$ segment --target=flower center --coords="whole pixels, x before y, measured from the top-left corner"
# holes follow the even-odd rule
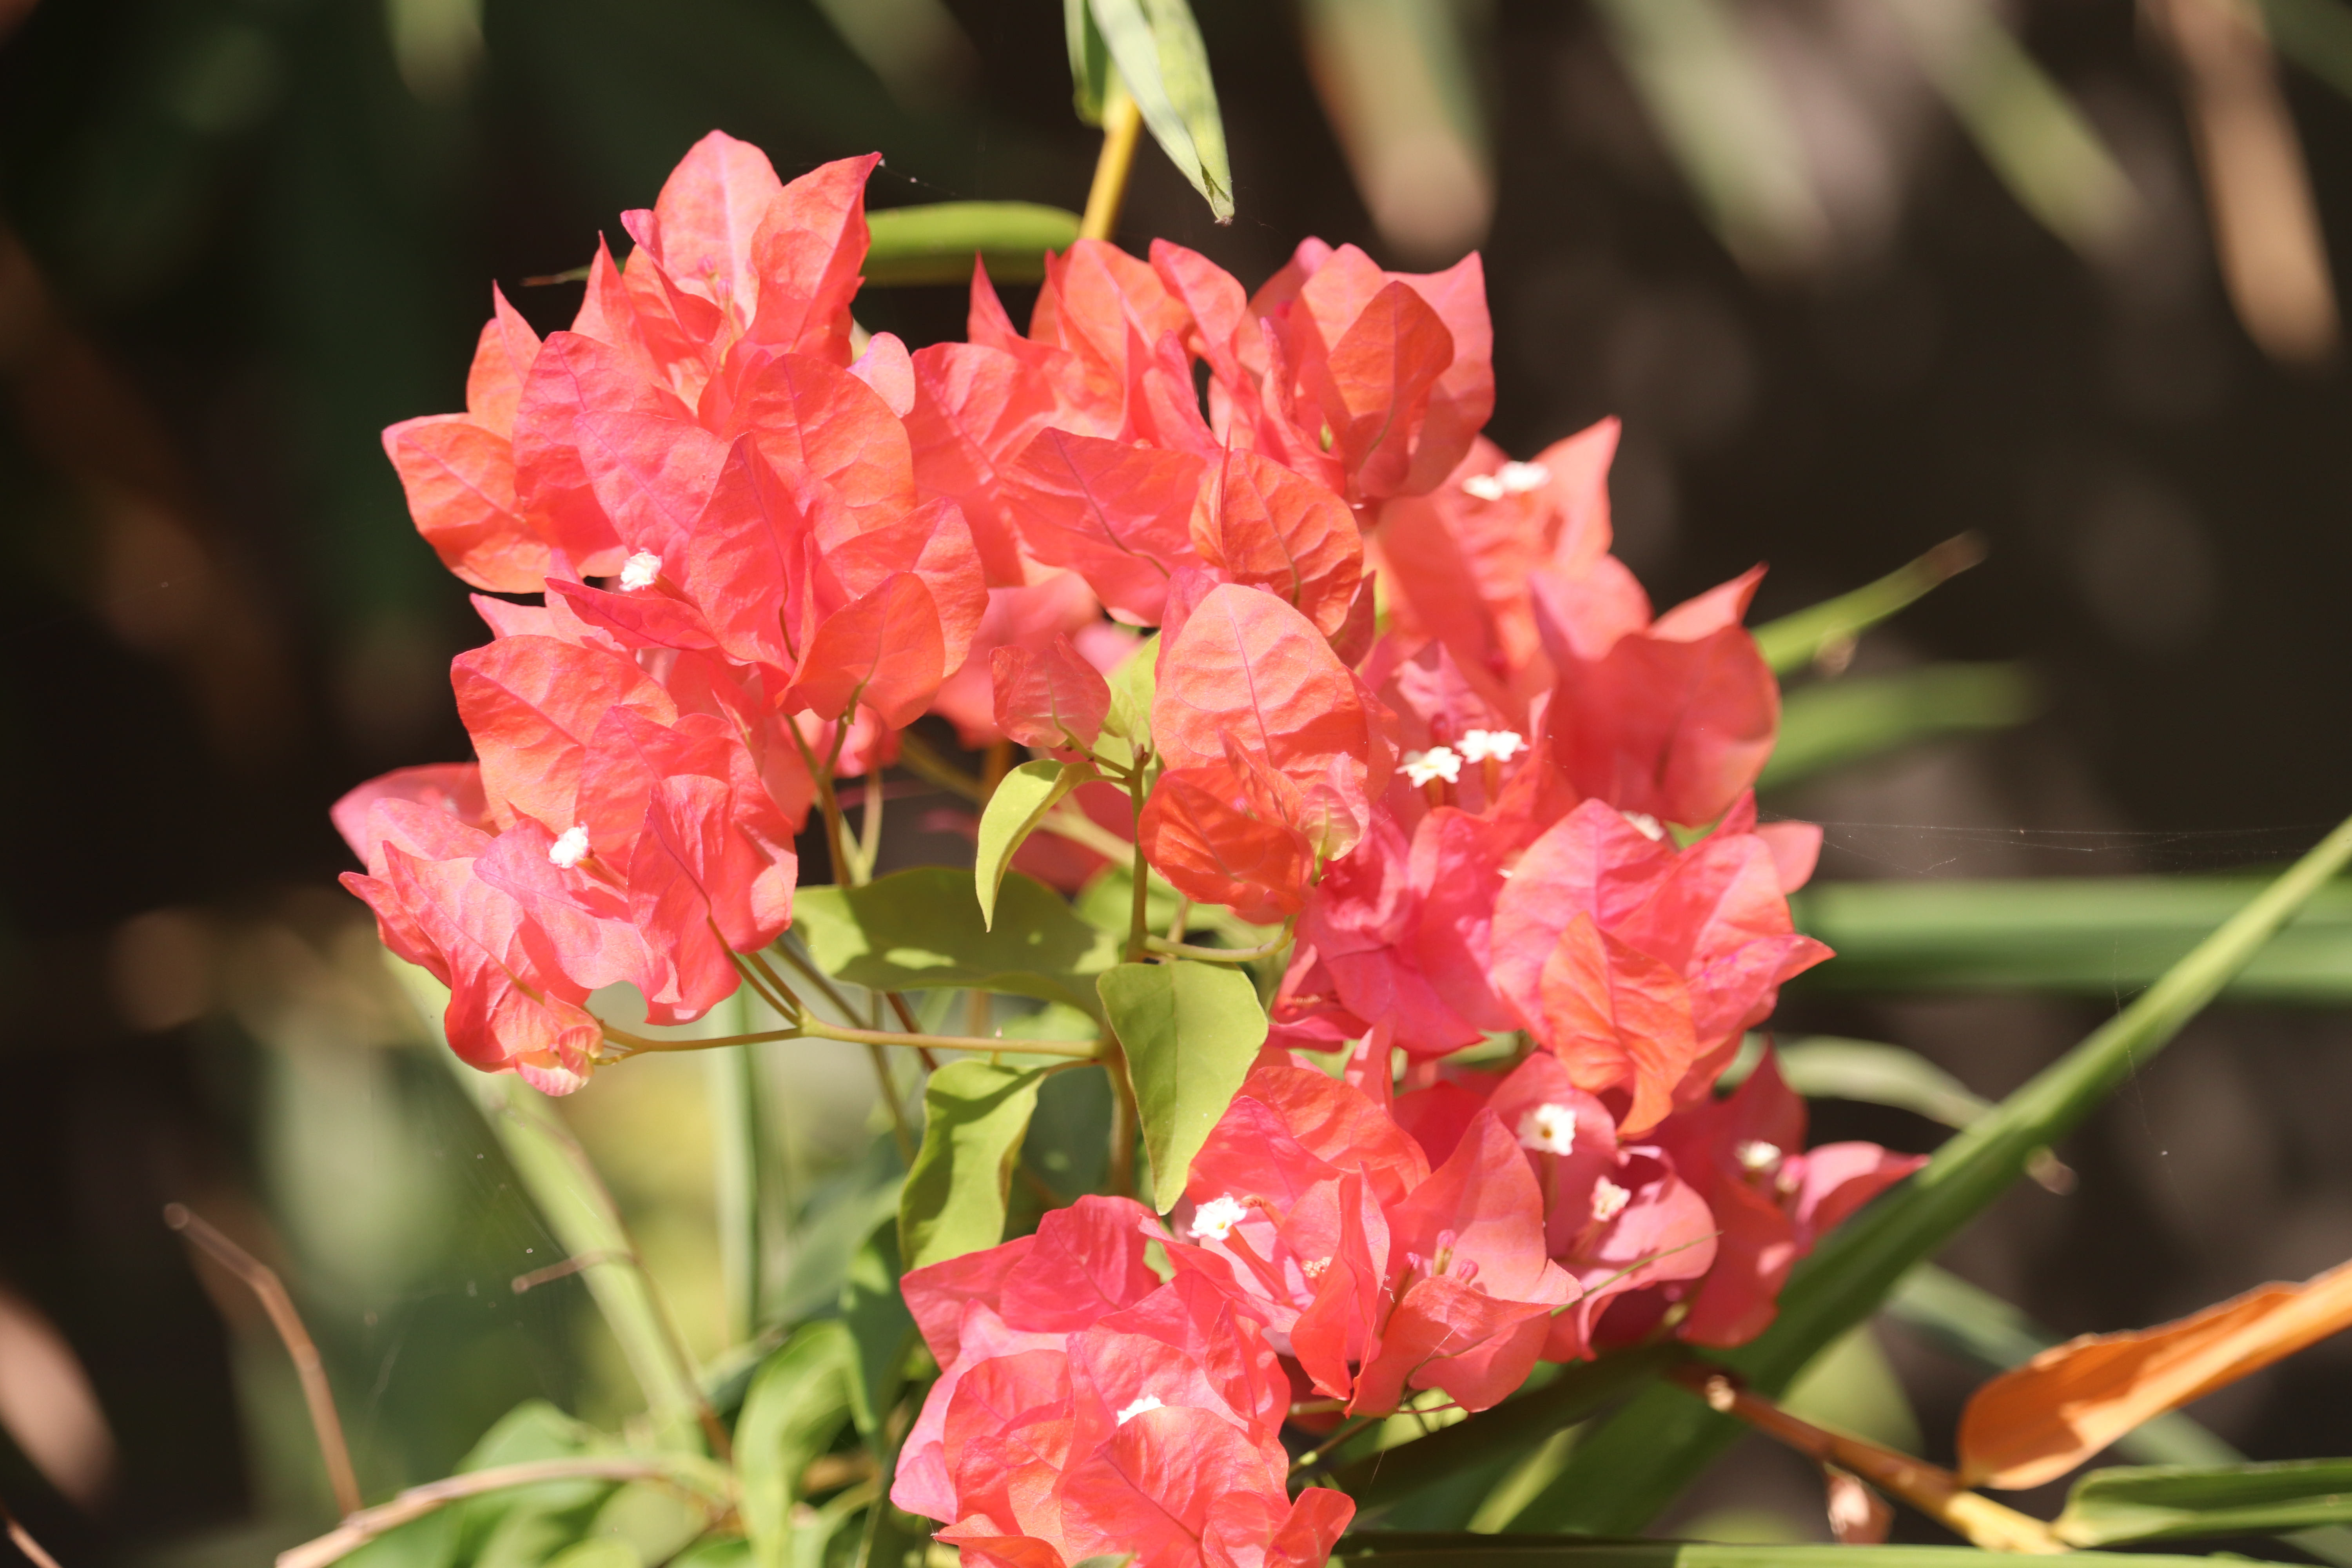
[[[1222,1194],[1197,1207],[1189,1233],[1195,1240],[1222,1241],[1227,1239],[1235,1225],[1246,1216],[1249,1208],[1232,1194]]]
[[[1573,1152],[1576,1131],[1576,1112],[1572,1107],[1556,1102],[1548,1102],[1535,1107],[1523,1114],[1516,1129],[1517,1139],[1522,1147],[1556,1155],[1566,1155]]]
[[[1462,757],[1468,762],[1507,761],[1526,748],[1524,736],[1508,730],[1492,731],[1474,729],[1465,732],[1459,743],[1458,749]]]
[[[1403,757],[1402,763],[1410,782],[1416,787],[1423,787],[1439,779],[1451,784],[1458,779],[1463,760],[1462,754],[1445,746],[1437,746],[1425,751],[1410,752]]]
[[[567,869],[574,868],[590,852],[589,836],[584,825],[575,825],[556,838],[548,850],[548,859],[557,867]]]
[[[662,565],[661,557],[654,552],[640,551],[629,556],[625,563],[619,579],[619,587],[625,591],[637,591],[651,587],[658,577]]]
[[[1734,1146],[1734,1156],[1744,1171],[1759,1173],[1769,1169],[1781,1160],[1783,1152],[1778,1145],[1762,1140],[1746,1140]]]
[[[1136,1416],[1148,1412],[1163,1408],[1163,1402],[1154,1394],[1145,1394],[1116,1413],[1116,1422],[1122,1426]]]
[[[1661,841],[1665,837],[1664,829],[1658,818],[1649,814],[1626,810],[1621,814],[1628,823],[1644,837],[1654,841]]]
[[[1591,1199],[1592,1218],[1599,1223],[1607,1223],[1622,1212],[1631,1202],[1632,1192],[1603,1176],[1596,1182]]]

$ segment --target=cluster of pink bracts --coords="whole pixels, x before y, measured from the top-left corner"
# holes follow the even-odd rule
[[[1750,788],[1775,739],[1779,689],[1740,624],[1756,572],[1660,616],[1608,547],[1612,421],[1516,463],[1480,437],[1494,395],[1479,262],[1412,277],[1311,240],[1255,296],[1195,253],[1157,243],[1148,262],[1088,241],[1053,259],[1026,336],[976,275],[968,341],[908,351],[886,333],[852,354],[868,158],[781,184],[758,151],[714,133],[625,226],[637,245],[623,268],[600,250],[574,326],[541,342],[501,298],[480,340],[463,414],[412,420],[385,433],[420,530],[456,574],[500,597],[477,597],[495,639],[456,661],[455,689],[480,763],[396,772],[338,805],[387,946],[449,984],[448,1039],[465,1058],[562,1093],[585,1081],[607,1039],[588,996],[625,980],[661,1024],[698,1018],[791,921],[795,836],[832,780],[877,773],[922,713],[1074,759],[1097,746],[1113,704],[1102,672],[1160,628],[1149,742],[1161,767],[1141,815],[1099,810],[1181,894],[1297,931],[1267,1050],[1197,1160],[1171,1229],[1129,1199],[1086,1198],[1025,1238],[910,1274],[905,1293],[944,1370],[907,1446],[893,1495],[980,1561],[1045,1568],[1118,1550],[1149,1564],[1318,1564],[1352,1505],[1316,1488],[1291,1501],[1279,1430],[1299,1403],[1328,1418],[1389,1412],[1417,1389],[1484,1409],[1533,1369],[1664,1332],[1722,1346],[1760,1332],[1796,1258],[1915,1163],[1859,1143],[1803,1152],[1803,1109],[1768,1062],[1727,1100],[1713,1087],[1785,979],[1829,955],[1790,927],[1785,895],[1811,874],[1819,830],[1757,821]],[[1461,1068],[1452,1054],[1515,1029],[1538,1047],[1504,1074]],[[1042,836],[1015,862],[1067,884],[1101,862]],[[1337,1078],[1293,1053],[1349,1050]]]

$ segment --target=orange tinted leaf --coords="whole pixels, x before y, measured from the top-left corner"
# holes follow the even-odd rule
[[[1007,737],[1019,743],[1047,749],[1087,748],[1099,736],[1110,704],[1110,690],[1103,676],[1079,654],[1067,635],[1057,635],[1045,647],[1003,646],[992,650],[992,662],[995,722]]]
[[[1308,820],[1301,822],[1329,854],[1342,853],[1355,838],[1335,817],[1352,816],[1359,826],[1369,809],[1366,795],[1386,782],[1372,779],[1368,757],[1379,750],[1359,684],[1310,621],[1284,601],[1254,587],[1221,584],[1202,599],[1160,656],[1151,717],[1153,741],[1171,769],[1223,763],[1230,744],[1293,783],[1306,798]]]
[[[540,338],[494,284],[492,318],[482,329],[467,379],[467,404],[468,414],[478,423],[502,437],[510,436],[524,383],[540,346]]]
[[[515,510],[513,466],[509,440],[463,416],[435,416],[397,424],[383,432],[384,448],[398,471],[415,527],[449,569],[467,583],[494,593],[537,593],[551,564],[548,546]]]
[[[863,201],[865,184],[881,155],[868,154],[826,163],[790,183],[771,204],[753,237],[751,261],[761,280],[758,308],[749,336],[751,340],[845,365],[850,361],[850,302],[857,289],[869,239]]]
[[[1205,465],[1196,457],[1047,429],[1029,444],[1009,474],[1006,499],[1030,554],[1047,564],[1067,566],[1084,576],[1106,605],[1144,626],[1160,624],[1170,578],[1179,567],[1199,564],[1188,523]]]
[[[679,288],[734,313],[739,321],[749,321],[757,308],[759,279],[753,262],[754,237],[783,188],[766,155],[759,148],[714,130],[698,142],[666,180],[653,210],[657,259]]]
[[[1590,915],[1580,911],[1569,924],[1541,971],[1542,1043],[1562,1059],[1575,1086],[1592,1093],[1614,1087],[1630,1089],[1633,1102],[1620,1121],[1619,1131],[1628,1137],[1647,1131],[1674,1110],[1673,1095],[1697,1053],[1690,1001],[1681,978],[1671,966],[1599,930]]]
[[[1179,891],[1199,903],[1230,906],[1243,920],[1265,925],[1278,922],[1302,908],[1313,863],[1312,847],[1298,830],[1253,812],[1244,805],[1250,793],[1223,762],[1206,766],[1170,770],[1160,777],[1139,821],[1139,840],[1148,859]]]
[[[1330,491],[1255,452],[1228,451],[1194,503],[1191,526],[1192,540],[1202,557],[1235,582],[1263,588],[1299,609],[1328,639],[1345,623],[1361,578],[1363,553],[1360,535],[1349,508]]]
[[[942,635],[939,613],[923,580],[912,572],[899,574],[828,618],[818,629],[787,703],[826,718],[846,717],[858,702],[873,708],[892,728],[903,727],[920,716],[944,675]]]
[[[2145,1421],[2199,1398],[2352,1325],[2352,1264],[2346,1264],[2299,1285],[2272,1283],[2168,1324],[2146,1330],[2082,1337],[2051,1349],[1979,1388],[1963,1411],[1958,1440],[1962,1483],[2011,1489],[2032,1487],[2067,1473]]]
[[[452,679],[459,713],[481,756],[482,781],[491,816],[503,825],[520,812],[559,833],[573,825],[583,763],[598,726],[612,708],[625,705],[664,725],[677,720],[676,704],[631,659],[596,647],[524,635],[502,639],[462,655],[452,664]]]

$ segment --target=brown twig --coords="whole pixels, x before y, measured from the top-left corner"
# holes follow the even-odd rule
[[[513,1293],[519,1295],[539,1287],[569,1277],[594,1265],[608,1263],[633,1265],[637,1261],[629,1254],[609,1250],[596,1250],[571,1257],[554,1264],[514,1277],[510,1285]]]
[[[621,1456],[599,1456],[530,1461],[466,1473],[406,1489],[383,1504],[353,1513],[334,1530],[278,1554],[275,1568],[325,1568],[376,1537],[453,1502],[488,1492],[557,1479],[649,1480],[667,1483],[678,1490],[724,1509],[730,1500],[696,1478],[687,1463],[679,1459]]]
[[[1740,1386],[1729,1373],[1699,1363],[1671,1368],[1665,1376],[1706,1401],[1715,1411],[1733,1415],[1818,1462],[1841,1468],[1898,1497],[1982,1549],[2032,1554],[2061,1554],[2068,1550],[2044,1523],[1961,1487],[1952,1473],[1916,1458],[1866,1441],[1818,1427]]]
[[[361,1493],[321,1358],[278,1274],[181,1203],[165,1205],[163,1219],[168,1227],[182,1234],[237,1277],[256,1295],[283,1342],[297,1372],[340,1513],[348,1517],[362,1508]]]
[[[7,1537],[22,1553],[40,1568],[59,1568],[59,1564],[29,1533],[5,1507],[5,1503],[0,1503],[0,1524],[4,1524]]]

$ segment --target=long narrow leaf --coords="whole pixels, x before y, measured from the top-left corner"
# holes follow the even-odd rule
[[[2115,1468],[2092,1472],[2076,1483],[2053,1529],[2069,1544],[2099,1546],[2116,1542],[2268,1534],[2297,1534],[2319,1527],[2352,1524],[2352,1459],[2333,1458],[2204,1468],[2193,1467]]]
[[[1651,1346],[1571,1365],[1542,1387],[1518,1395],[1472,1418],[1353,1461],[1336,1471],[1332,1482],[1355,1498],[1361,1516],[1397,1500],[1493,1460],[1523,1452],[1558,1430],[1588,1416],[1680,1357],[1675,1346]]]
[[[1056,207],[1025,202],[950,202],[886,209],[868,214],[870,244],[863,272],[867,285],[964,284],[971,279],[975,254],[983,259],[992,279],[1002,282],[1034,282],[1043,279],[1045,252],[1066,249],[1078,236],[1079,216]]]
[[[1120,76],[1157,142],[1208,203],[1216,222],[1230,222],[1233,213],[1232,178],[1223,124],[1202,38],[1186,0],[1089,0],[1092,15]]]
[[[2024,667],[2011,663],[1947,663],[1879,676],[1854,677],[1799,689],[1785,699],[1777,745],[1757,784],[1760,792],[1784,788],[1832,769],[1939,736],[2009,728],[2033,717],[2040,705],[2035,684]]]
[[[2134,992],[2154,982],[2231,915],[2249,907],[2265,884],[2250,878],[2233,876],[1852,882],[1816,885],[1791,900],[1798,927],[1835,948],[1839,957],[1805,977],[1804,986],[1844,992],[2033,991],[2108,997]],[[2336,1005],[2352,999],[2352,883],[2316,890],[2276,939],[2230,979],[2231,997]]]
[[[1777,1321],[1761,1337],[1721,1358],[1763,1393],[1777,1394],[1825,1345],[1869,1314],[1906,1271],[1933,1255],[2022,1173],[2032,1156],[2074,1127],[2210,1002],[2284,924],[2352,858],[2352,822],[2347,820],[2116,1016],[1947,1144],[1904,1186],[1829,1238],[1801,1265],[1781,1297]],[[1560,1477],[1512,1522],[1515,1530],[1565,1530],[1617,1535],[1636,1533],[1745,1428],[1678,1389],[1653,1385],[1583,1445]]]
[[[1986,554],[1982,541],[1974,533],[1964,533],[1941,543],[1886,576],[1756,628],[1754,636],[1766,662],[1777,676],[1795,673],[1912,604],[1945,582],[1980,563]]]

